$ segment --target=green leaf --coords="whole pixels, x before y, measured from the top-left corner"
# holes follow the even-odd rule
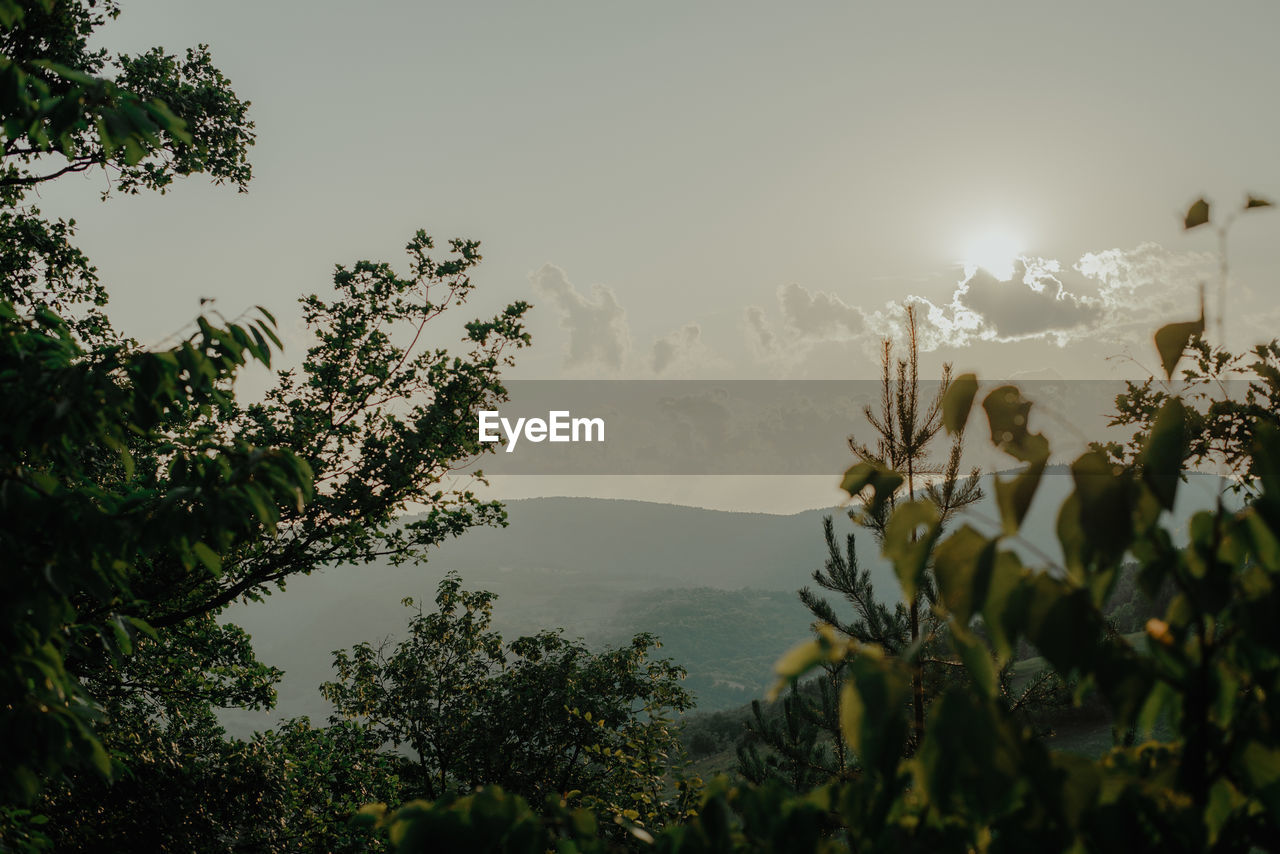
[[[1070,467],[1079,500],[1077,506],[1081,528],[1088,547],[1100,554],[1116,557],[1122,554],[1134,537],[1132,514],[1131,472],[1112,462],[1102,453],[1094,451],[1080,456]]]
[[[1022,462],[1042,462],[1048,459],[1049,452],[1048,442],[1042,434],[1029,432],[1028,425],[1031,402],[1022,396],[1020,389],[1012,385],[1005,385],[995,389],[986,396],[982,405],[987,414],[993,444]]]
[[[1245,210],[1257,208],[1273,207],[1273,203],[1266,199],[1249,194],[1247,198]]]
[[[93,766],[103,777],[110,778],[112,770],[112,765],[110,757],[105,748],[97,738],[91,738],[87,740],[90,754],[90,759]]]
[[[949,386],[943,400],[943,423],[947,431],[952,434],[961,433],[965,428],[978,387],[978,383],[974,374],[966,373],[954,379]]]
[[[1222,831],[1235,813],[1247,805],[1247,800],[1227,779],[1219,779],[1212,786],[1209,793],[1209,801],[1205,811],[1205,821],[1208,831],[1208,842],[1210,846],[1216,845]]]
[[[934,571],[943,605],[952,613],[960,625],[967,625],[974,613],[981,609],[985,601],[995,557],[996,540],[989,540],[969,525],[965,525],[940,543],[934,555]]]
[[[1250,741],[1242,752],[1242,765],[1245,776],[1274,814],[1280,810],[1280,749],[1267,746],[1257,741]]]
[[[905,717],[901,711],[909,693],[909,682],[898,661],[894,659],[860,655],[851,661],[841,693],[838,713],[841,733],[857,755],[864,770],[889,776],[896,770],[906,734]]]
[[[1201,198],[1195,201],[1189,208],[1184,218],[1184,229],[1188,230],[1205,224],[1209,222],[1210,212],[1209,204],[1205,199]]]
[[[999,692],[998,676],[990,650],[979,638],[967,629],[956,623],[951,623],[951,637],[964,664],[980,694],[987,700],[995,698]]]
[[[10,29],[21,20],[25,14],[25,10],[22,5],[12,0],[0,0],[0,25]]]
[[[918,594],[931,550],[940,530],[937,508],[931,501],[917,500],[900,505],[895,509],[885,528],[883,554],[891,560],[907,601],[913,600]]]
[[[1029,464],[1025,469],[1012,478],[1006,479],[995,476],[994,482],[996,502],[1001,516],[1003,532],[1007,535],[1013,535],[1018,532],[1036,492],[1046,466],[1046,460],[1039,460]]]
[[[1001,660],[1005,661],[1012,655],[1030,596],[1029,592],[1023,583],[1030,575],[1015,553],[1002,551],[995,553],[982,614],[984,623],[990,635],[992,644]]]
[[[1171,379],[1174,370],[1192,339],[1204,333],[1205,326],[1203,306],[1198,320],[1168,324],[1162,327],[1155,333],[1154,340],[1167,378]]]
[[[772,696],[776,696],[777,691],[789,681],[797,679],[826,659],[826,654],[818,640],[810,640],[797,645],[782,656],[775,665],[775,671],[780,678],[780,684],[772,691]]]
[[[1143,481],[1166,510],[1172,511],[1185,457],[1187,440],[1186,431],[1186,411],[1181,399],[1175,396],[1168,400],[1157,416],[1146,445],[1141,453],[1142,475]]]
[[[220,557],[216,552],[203,542],[197,542],[193,545],[192,549],[196,556],[214,577],[220,577],[222,573],[222,562]]]
[[[839,487],[852,497],[856,497],[870,485],[873,492],[870,508],[872,513],[878,512],[901,485],[905,478],[882,465],[870,462],[861,462],[849,468],[844,475]]]
[[[856,751],[861,752],[863,746],[862,735],[863,723],[866,709],[852,679],[846,679],[841,691],[839,707],[839,720],[841,731],[847,743]]]

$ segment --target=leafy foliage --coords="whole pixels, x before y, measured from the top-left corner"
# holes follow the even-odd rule
[[[343,718],[367,723],[386,746],[405,749],[412,759],[402,773],[408,785],[435,799],[495,783],[538,804],[549,797],[575,800],[599,812],[656,827],[681,816],[695,789],[678,778],[682,757],[673,714],[692,707],[692,699],[680,686],[683,670],[668,660],[651,657],[657,639],[641,633],[625,646],[596,653],[556,632],[546,631],[506,643],[490,628],[493,594],[464,591],[457,576],[449,575],[438,586],[434,612],[418,612],[409,622],[407,638],[394,646],[363,644],[334,654],[338,679],[321,688]]]
[[[115,2],[96,3],[79,0],[8,0],[9,11],[0,22],[0,105],[5,139],[0,195],[6,205],[13,205],[33,186],[70,173],[102,167],[124,192],[164,188],[177,176],[206,172],[217,182],[230,181],[243,188],[250,176],[246,151],[253,143],[252,123],[246,120],[247,103],[236,98],[224,76],[213,66],[205,46],[187,52],[185,62],[157,50],[135,57],[114,55],[88,46],[95,29],[120,13]]]
[[[155,560],[171,561],[179,572],[199,577],[219,573],[218,552],[275,530],[279,504],[299,505],[310,492],[310,469],[289,452],[262,449],[243,441],[165,435],[159,428],[176,411],[208,411],[225,400],[224,384],[247,359],[268,360],[265,338],[273,337],[268,320],[248,329],[234,325],[222,329],[200,320],[200,332],[179,346],[161,353],[106,351],[88,360],[61,319],[45,309],[27,317],[0,301],[0,415],[7,425],[0,442],[0,510],[5,521],[0,536],[8,567],[8,592],[0,611],[0,638],[6,663],[0,706],[5,796],[30,799],[41,778],[82,757],[107,774],[111,763],[92,730],[96,708],[67,664],[68,656],[87,656],[92,645],[103,644],[109,661],[131,653],[137,636],[154,630],[130,612],[138,594],[132,579]],[[129,446],[139,435],[165,444],[165,464],[149,484],[136,481]]]
[[[0,159],[0,324],[0,371],[7,422],[0,452],[2,531],[14,595],[3,602],[5,669],[0,689],[4,799],[26,800],[65,767],[70,791],[50,796],[52,806],[99,794],[95,779],[71,769],[86,761],[101,773],[155,775],[156,737],[191,747],[171,754],[170,772],[186,763],[193,779],[242,755],[224,748],[210,709],[221,705],[270,706],[279,672],[258,662],[244,633],[215,619],[227,603],[277,590],[290,575],[333,561],[420,557],[425,548],[476,523],[502,521],[501,509],[439,484],[480,450],[467,429],[476,407],[491,406],[503,391],[496,377],[507,347],[526,345],[519,302],[490,320],[466,324],[467,356],[413,349],[430,339],[423,326],[471,292],[468,269],[480,260],[475,242],[454,241],[454,260],[432,261],[430,238],[420,232],[410,245],[413,272],[401,279],[387,265],[365,262],[336,272],[337,299],[308,298],[305,316],[319,342],[301,371],[283,374],[276,395],[248,411],[235,404],[232,376],[249,359],[269,365],[275,320],[199,319],[188,338],[169,350],[149,353],[113,333],[103,310],[108,295],[87,258],[73,244],[75,221],[46,219],[26,201],[31,189],[65,175],[100,168],[120,191],[163,190],[179,176],[201,173],[244,190],[254,130],[247,109],[201,45],[179,57],[158,49],[129,57],[90,47],[95,30],[119,13],[113,2],[5,0],[0,6]],[[146,815],[143,787],[111,789],[119,814]],[[395,520],[411,503],[428,511],[420,523],[395,531]],[[240,838],[229,831],[208,844]]]

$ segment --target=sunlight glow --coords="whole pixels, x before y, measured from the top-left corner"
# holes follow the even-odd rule
[[[985,233],[968,243],[965,253],[963,263],[966,278],[971,277],[979,268],[984,269],[1003,282],[1012,278],[1016,262],[1023,250],[1023,244],[1019,238],[1007,231],[992,230]]]

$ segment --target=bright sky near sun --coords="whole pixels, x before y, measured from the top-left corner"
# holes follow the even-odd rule
[[[83,245],[109,286],[117,325],[143,340],[160,340],[192,318],[204,296],[229,315],[261,302],[288,322],[297,295],[326,288],[333,264],[367,258],[395,260],[414,229],[483,241],[476,314],[520,298],[533,302],[534,348],[521,356],[517,377],[872,377],[877,340],[900,330],[904,300],[920,304],[927,368],[949,361],[987,376],[1113,377],[1152,363],[1150,333],[1165,319],[1193,315],[1197,282],[1215,275],[1214,235],[1180,232],[1180,213],[1201,193],[1222,207],[1239,205],[1247,191],[1280,199],[1274,83],[1280,79],[1280,5],[1266,2],[897,3],[635,2],[207,2],[136,0],[104,31],[103,44],[125,50],[207,44],[258,122],[254,180],[247,196],[189,179],[166,195],[96,201],[101,175],[43,191],[46,212],[76,216]],[[1259,215],[1233,230],[1229,331],[1242,342],[1274,336],[1280,308],[1271,288],[1280,215]]]

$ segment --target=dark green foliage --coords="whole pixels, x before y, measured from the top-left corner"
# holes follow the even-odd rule
[[[1239,488],[1247,490],[1257,482],[1256,459],[1249,453],[1260,425],[1280,425],[1280,341],[1257,345],[1246,354],[1233,354],[1200,338],[1187,345],[1191,363],[1182,369],[1177,386],[1167,389],[1153,379],[1126,382],[1126,391],[1116,397],[1116,412],[1110,424],[1134,428],[1127,442],[1095,445],[1113,460],[1129,466],[1141,467],[1143,462],[1139,456],[1155,426],[1156,418],[1176,391],[1185,411],[1186,441],[1179,446],[1184,464],[1190,467],[1219,467]]]
[[[843,551],[837,541],[832,517],[823,519],[823,529],[828,551],[828,557],[823,570],[814,570],[813,578],[819,587],[838,594],[853,611],[853,619],[842,619],[828,600],[807,587],[799,590],[800,599],[818,621],[831,625],[844,635],[869,643],[878,643],[893,654],[902,654],[910,635],[909,616],[906,603],[898,602],[892,607],[876,594],[869,569],[859,569],[855,533],[846,534]]]
[[[505,792],[499,787],[485,787],[470,795],[446,798],[438,802],[413,802],[390,814],[379,804],[362,811],[360,822],[386,832],[397,852],[466,851],[535,854],[551,851],[602,854],[625,851],[651,851],[657,854],[727,854],[740,851],[809,854],[848,850],[825,836],[835,827],[830,818],[835,803],[831,789],[819,789],[803,799],[789,795],[785,788],[774,784],[751,789],[731,788],[723,780],[713,785],[701,813],[657,836],[624,821],[620,823],[621,835],[607,834],[591,812],[551,799],[536,812],[524,798]]]
[[[280,805],[279,815],[259,828],[264,850],[307,852],[358,852],[383,849],[377,840],[370,840],[365,832],[351,826],[350,818],[365,804],[372,802],[397,802],[403,797],[399,758],[379,750],[381,738],[369,728],[348,720],[314,728],[306,717],[283,722],[277,729],[257,734],[245,749],[261,751],[271,758]]]
[[[408,276],[397,275],[389,264],[364,261],[335,270],[333,300],[312,295],[302,300],[305,320],[318,341],[309,349],[301,371],[283,371],[264,402],[232,415],[226,427],[256,442],[300,449],[316,474],[317,496],[295,519],[288,536],[227,556],[223,578],[169,598],[168,608],[151,619],[156,626],[170,625],[239,599],[264,596],[290,576],[335,563],[360,564],[385,556],[394,563],[424,558],[428,548],[477,524],[500,524],[505,517],[498,502],[482,502],[451,474],[490,446],[479,444],[474,427],[477,410],[494,407],[505,394],[498,372],[512,361],[508,349],[526,346],[530,339],[520,323],[528,304],[515,302],[491,320],[466,323],[464,356],[439,347],[425,348],[435,335],[428,325],[451,307],[463,304],[474,288],[468,272],[481,259],[475,241],[451,240],[452,258],[438,262],[429,255],[433,240],[420,231],[407,246],[411,269]],[[400,515],[416,504],[429,510],[407,525],[398,524]]]
[[[367,723],[382,743],[410,754],[401,775],[409,791],[435,799],[493,783],[538,803],[549,797],[576,800],[600,812],[654,828],[681,816],[694,790],[679,779],[682,758],[674,714],[692,707],[692,699],[679,684],[684,671],[669,661],[650,656],[657,643],[652,635],[638,634],[628,645],[595,653],[558,632],[546,631],[505,643],[490,627],[493,594],[464,591],[457,576],[449,575],[439,585],[432,613],[418,612],[409,623],[407,637],[398,644],[364,645],[335,653],[336,680],[321,688],[344,718]]]
[[[279,520],[279,505],[299,505],[311,490],[308,466],[288,452],[264,450],[241,440],[165,436],[167,464],[145,483],[136,479],[130,446],[139,436],[161,441],[157,428],[176,411],[208,412],[225,401],[224,384],[249,357],[266,362],[268,350],[257,342],[273,336],[269,326],[217,328],[201,320],[201,331],[175,349],[154,353],[107,350],[88,360],[61,319],[41,308],[34,317],[19,315],[8,302],[0,302],[0,415],[6,426],[0,441],[0,548],[6,556],[6,595],[0,608],[0,637],[6,668],[0,687],[0,726],[6,798],[31,798],[43,778],[69,762],[89,761],[106,775],[110,762],[91,729],[98,712],[67,660],[94,657],[111,663],[132,652],[136,637],[154,630],[136,615],[136,575],[155,561],[166,561],[190,576],[216,576],[220,570],[218,554],[243,541],[272,534]]]
[[[190,708],[191,717],[166,720],[131,718],[128,732],[108,731],[103,734],[120,765],[113,781],[76,773],[46,794],[40,810],[49,819],[45,829],[59,851],[105,851],[128,850],[226,852],[269,848],[284,819],[282,781],[277,758],[259,745],[227,741],[208,709]]]
[[[113,782],[76,775],[46,796],[41,808],[45,821],[40,826],[58,850],[99,851],[125,850],[227,852],[245,851],[348,852],[378,850],[383,846],[349,824],[351,816],[366,802],[400,800],[399,759],[378,750],[380,739],[368,729],[348,721],[317,729],[304,718],[283,722],[277,729],[255,735],[251,741],[228,740],[207,710],[194,703],[183,715],[140,726],[134,717],[128,730],[105,732],[105,739],[118,746],[120,759],[127,762]]]
[[[0,31],[0,100],[5,140],[0,186],[5,204],[14,205],[31,187],[66,174],[102,167],[122,190],[163,189],[177,176],[205,173],[218,182],[229,181],[242,187],[250,179],[246,150],[253,142],[252,123],[245,118],[248,104],[237,99],[203,46],[187,52],[185,62],[155,50],[137,57],[115,56],[88,46],[95,29],[118,14],[117,4],[62,0],[6,0],[11,12]]]
[[[760,700],[751,703],[751,718],[745,722],[746,733],[737,746],[738,772],[744,779],[754,784],[762,784],[769,780],[780,781],[796,792],[803,792],[849,772],[849,758],[844,740],[839,735],[839,721],[835,688],[839,683],[834,670],[809,684],[817,687],[815,697],[794,684],[775,709],[767,713]]]
[[[118,13],[114,2],[0,2],[0,118],[4,136],[0,174],[0,379],[6,428],[0,444],[0,542],[6,553],[0,717],[4,799],[29,800],[43,781],[58,782],[46,805],[64,817],[101,799],[113,808],[96,814],[101,838],[123,841],[145,830],[150,793],[169,784],[189,794],[192,825],[229,823],[202,843],[212,850],[242,843],[257,814],[230,796],[264,786],[224,782],[259,774],[239,762],[265,748],[229,748],[211,715],[215,706],[270,707],[279,672],[256,661],[245,633],[214,619],[226,603],[267,594],[293,575],[335,560],[406,559],[475,523],[501,521],[501,508],[440,485],[443,476],[479,451],[469,428],[475,410],[499,399],[504,347],[526,345],[520,302],[462,329],[467,353],[457,357],[431,341],[424,325],[471,292],[467,270],[480,260],[475,242],[453,241],[454,259],[438,262],[427,256],[433,242],[420,232],[410,245],[412,270],[401,279],[386,265],[365,262],[336,274],[337,299],[306,299],[306,316],[319,342],[299,375],[283,374],[279,392],[249,412],[236,406],[232,376],[248,359],[267,364],[276,341],[270,314],[251,322],[199,319],[186,339],[168,351],[146,352],[113,334],[103,312],[107,294],[89,261],[72,243],[74,221],[46,220],[26,200],[31,189],[67,174],[102,168],[112,186],[126,192],[165,188],[178,176],[200,173],[245,189],[253,130],[246,108],[201,45],[178,58],[160,50],[118,57],[90,46],[95,30]],[[404,531],[390,529],[410,503],[428,508],[424,518]],[[149,782],[103,789],[95,776],[74,769],[87,764],[100,774]],[[51,838],[86,842],[71,823]],[[5,808],[6,819],[34,827],[16,808]],[[187,850],[193,841],[172,837],[164,846]],[[184,821],[180,809],[151,825]]]

